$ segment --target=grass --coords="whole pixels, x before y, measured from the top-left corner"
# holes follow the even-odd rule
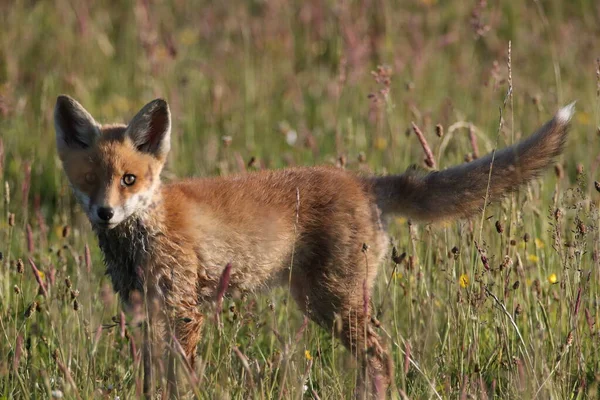
[[[70,93],[103,122],[126,121],[144,104],[158,95],[168,99],[174,116],[173,149],[165,178],[239,173],[246,169],[335,163],[346,168],[380,173],[399,172],[414,163],[423,165],[423,151],[410,125],[413,121],[430,143],[438,169],[472,158],[476,142],[480,155],[526,136],[564,104],[578,99],[571,137],[559,168],[471,220],[432,226],[413,225],[399,217],[389,227],[397,253],[408,254],[397,264],[390,258],[383,264],[373,299],[387,344],[393,351],[396,376],[394,396],[413,398],[598,398],[600,287],[598,193],[594,190],[600,120],[599,7],[596,1],[470,2],[410,1],[401,5],[389,0],[366,2],[297,1],[157,2],[131,2],[58,0],[54,2],[17,0],[0,5],[0,177],[2,195],[0,221],[0,398],[130,398],[140,393],[140,330],[121,321],[121,309],[105,275],[94,236],[70,193],[55,153],[52,111],[57,94]],[[209,322],[198,350],[201,361],[195,390],[201,398],[348,398],[358,373],[350,357],[328,333],[303,319],[282,289],[225,302],[222,328]],[[434,133],[438,123],[446,134],[440,139]],[[510,74],[506,60],[511,42]]]

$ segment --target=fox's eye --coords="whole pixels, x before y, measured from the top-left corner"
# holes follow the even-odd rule
[[[85,179],[86,183],[92,184],[93,183],[96,181],[96,176],[95,174],[90,172],[85,174]]]
[[[122,183],[126,186],[131,186],[135,183],[136,177],[135,175],[131,174],[125,174],[122,179]]]

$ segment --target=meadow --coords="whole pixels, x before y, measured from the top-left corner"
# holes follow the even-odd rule
[[[322,0],[132,1],[0,1],[0,362],[0,398],[133,399],[141,394],[140,330],[121,309],[107,277],[92,229],[72,196],[56,154],[53,111],[57,94],[66,93],[79,100],[100,122],[126,122],[147,102],[159,96],[168,100],[173,116],[173,145],[164,179],[248,173],[261,168],[327,164],[364,173],[400,173],[413,164],[428,170],[415,129],[423,132],[439,169],[478,157],[528,135],[564,105],[578,100],[569,141],[554,170],[470,219],[433,225],[414,224],[399,216],[389,224],[392,242],[372,299],[381,326],[380,333],[393,354],[396,379],[392,391],[393,399],[598,398],[600,394],[600,231],[598,169],[600,157],[600,2],[593,0],[484,1],[392,0],[334,1]],[[187,376],[196,397],[208,399],[350,399],[358,372],[355,362],[331,335],[303,318],[284,288],[225,300],[220,325],[208,314],[196,372]]]

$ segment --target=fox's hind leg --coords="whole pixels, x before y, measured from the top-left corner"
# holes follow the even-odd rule
[[[361,268],[350,268],[349,270],[323,267],[323,268],[312,268],[309,274],[300,272],[293,274],[292,283],[292,292],[301,309],[313,320],[340,339],[344,345],[359,362],[360,368],[356,393],[358,398],[382,399],[386,397],[386,392],[392,380],[393,373],[390,359],[384,344],[380,340],[371,321],[372,311],[369,300],[375,272],[361,273]],[[314,273],[320,270],[323,273]],[[336,270],[341,274],[335,274]]]

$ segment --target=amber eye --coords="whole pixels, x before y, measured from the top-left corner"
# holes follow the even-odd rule
[[[131,186],[135,183],[136,177],[135,175],[131,174],[125,174],[122,179],[122,184],[126,186]]]
[[[90,172],[85,174],[85,179],[86,183],[92,184],[93,183],[96,181],[96,175],[93,173]]]

